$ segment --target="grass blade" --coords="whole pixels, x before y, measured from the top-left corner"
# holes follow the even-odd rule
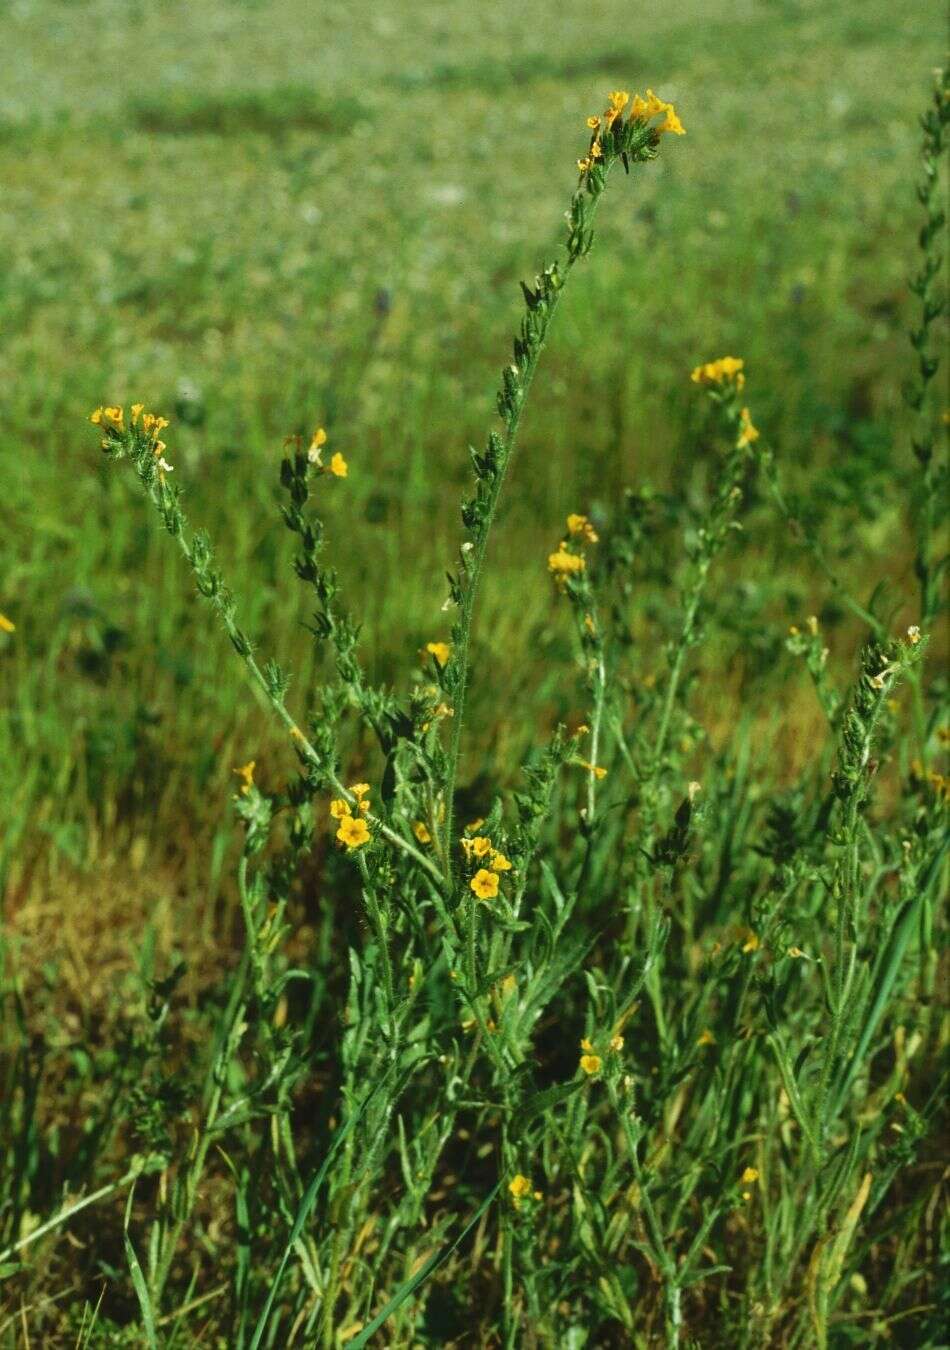
[[[378,1314],[350,1343],[350,1350],[360,1350],[388,1319],[424,1282],[437,1269],[446,1261],[477,1223],[494,1200],[501,1186],[501,1180],[499,1180],[457,1237],[445,1245],[436,1253],[408,1280],[401,1286]]]

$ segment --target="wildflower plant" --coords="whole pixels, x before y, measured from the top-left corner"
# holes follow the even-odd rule
[[[460,1278],[501,1344],[696,1344],[714,1323],[713,1345],[830,1345],[872,1260],[888,1197],[930,1145],[940,1097],[936,1085],[916,1080],[911,1046],[940,1041],[933,968],[925,954],[947,868],[946,779],[932,777],[939,709],[925,666],[940,596],[929,504],[919,531],[919,622],[894,634],[869,604],[847,597],[865,631],[849,687],[835,687],[818,618],[803,620],[783,640],[811,675],[828,731],[799,777],[776,792],[755,785],[747,735],[716,749],[701,723],[696,684],[719,678],[707,655],[725,560],[745,549],[769,509],[791,519],[752,372],[734,355],[683,366],[682,392],[702,400],[713,469],[677,519],[679,563],[657,606],[663,622],[645,638],[637,607],[655,499],[636,488],[610,513],[576,502],[546,556],[555,614],[572,624],[579,719],[537,727],[537,746],[508,791],[488,792],[471,820],[465,756],[480,591],[500,500],[554,316],[594,248],[594,220],[612,174],[639,174],[686,129],[675,107],[648,90],[644,97],[617,90],[587,122],[562,253],[522,287],[524,309],[497,395],[498,422],[471,457],[473,479],[461,507],[462,540],[448,576],[445,629],[426,640],[415,680],[403,694],[373,682],[360,655],[360,623],[346,605],[320,503],[363,471],[359,449],[338,448],[324,429],[287,440],[279,472],[281,505],[325,678],[317,690],[298,690],[277,659],[260,657],[207,537],[189,526],[170,422],[139,405],[98,407],[91,417],[108,458],[128,463],[255,689],[288,737],[285,761],[263,764],[255,746],[235,770],[232,808],[243,833],[236,881],[245,952],[208,1012],[204,1047],[172,1093],[161,1067],[166,997],[141,1053],[158,1085],[144,1149],[110,1191],[126,1193],[122,1245],[146,1343],[194,1298],[188,1254],[198,1242],[225,1281],[218,1335],[240,1348],[284,1344],[447,1344],[435,1315],[441,1280]],[[937,360],[930,350],[940,217],[935,189],[948,105],[943,84],[926,119],[923,255],[914,445],[929,502],[942,471],[925,411]],[[340,937],[331,959],[293,957],[293,897],[315,858]],[[904,683],[914,690],[927,754],[915,769],[904,761],[894,698]],[[228,1193],[230,1247],[206,1226],[202,1206],[208,1187]],[[7,1244],[6,1261],[67,1222],[87,1199]]]

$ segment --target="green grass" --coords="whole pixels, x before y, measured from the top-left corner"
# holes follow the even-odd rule
[[[294,673],[288,700],[300,717],[313,711],[329,665],[309,636],[314,600],[287,580],[292,547],[278,515],[284,438],[325,425],[351,472],[320,504],[372,681],[401,688],[421,674],[420,648],[448,634],[443,576],[458,554],[458,501],[493,412],[491,393],[521,307],[519,287],[557,247],[587,112],[601,109],[606,88],[654,86],[677,103],[689,134],[606,196],[595,250],[561,305],[496,526],[475,634],[462,805],[481,815],[495,790],[520,788],[519,765],[557,722],[587,715],[563,600],[553,594],[544,563],[569,510],[587,511],[607,538],[626,487],[655,489],[637,576],[629,707],[644,707],[663,676],[682,581],[682,539],[719,473],[709,421],[688,375],[694,363],[732,350],[746,358],[749,402],[799,511],[862,602],[884,582],[876,610],[899,632],[918,618],[909,486],[915,475],[900,390],[911,368],[906,333],[915,316],[905,280],[916,265],[918,117],[945,34],[927,7],[898,23],[883,0],[660,5],[338,4],[196,0],[189,7],[43,0],[0,12],[0,47],[15,54],[0,92],[0,369],[7,520],[0,604],[17,631],[0,639],[0,888],[11,1073],[25,1102],[36,1063],[15,1048],[39,1037],[47,1059],[34,1124],[20,1140],[24,1189],[0,1222],[44,1220],[63,1196],[117,1179],[133,1150],[128,1112],[138,1070],[159,1099],[147,991],[183,958],[167,1052],[184,1083],[244,946],[234,882],[233,766],[255,757],[265,791],[285,783],[295,759],[193,597],[193,587],[128,480],[105,463],[85,418],[96,403],[142,400],[172,417],[175,474],[190,521],[210,530],[247,630]],[[746,813],[815,793],[835,747],[800,660],[786,649],[787,625],[820,615],[832,683],[847,689],[864,631],[758,487],[743,552],[727,554],[708,598],[709,633],[680,735],[683,779],[729,773],[756,785],[710,807],[716,829],[752,843]],[[338,1026],[346,952],[323,894],[358,894],[334,853],[321,843],[293,891],[286,961],[318,972],[313,996],[290,998],[290,1017],[315,1044],[310,1066],[320,1122],[298,1139],[303,1175],[336,1127]],[[100,1247],[97,1209],[69,1228],[88,1250],[73,1262],[62,1237],[2,1290],[11,1318],[26,1298],[38,1343],[74,1344],[83,1301],[107,1285],[100,1343],[141,1343],[141,1310],[127,1269],[119,1194]],[[289,1179],[275,1204],[282,1221],[241,1251],[226,1167],[216,1164],[195,1239],[196,1289],[186,1260],[170,1281],[179,1307],[214,1290],[209,1252],[251,1262],[254,1290],[275,1264],[298,1198]],[[488,1310],[499,1303],[492,1229],[447,1264],[421,1322],[398,1322],[393,1344],[452,1344],[470,1281]],[[455,1144],[433,1189],[462,1190],[390,1263],[372,1310],[480,1204],[496,1173]],[[908,1276],[888,1287],[888,1316],[926,1302],[910,1270],[934,1258],[922,1231],[931,1154],[893,1202],[897,1235],[848,1272],[868,1279],[893,1257]],[[702,1344],[739,1344],[736,1316],[755,1319],[727,1279],[688,1306],[687,1331]],[[683,953],[740,920],[740,885],[726,881],[712,909],[693,894]],[[895,812],[920,742],[909,734],[889,748],[880,812]],[[182,1346],[234,1335],[213,1297],[175,1332]],[[355,773],[382,770],[368,737],[349,721],[342,742]],[[545,1076],[564,1079],[555,1018],[543,1024]],[[650,1263],[637,1256],[624,1298],[649,1303]],[[875,1304],[849,1285],[852,1343]],[[927,1313],[894,1325],[897,1343],[922,1344]],[[730,1220],[742,1262],[764,1259],[740,1220]],[[904,983],[886,1026],[891,1043],[911,1013]],[[820,997],[810,988],[800,1025],[818,1037]],[[571,1049],[584,1002],[573,984],[566,998]],[[144,1267],[149,1237],[142,1215],[129,1236]],[[697,975],[684,954],[678,989],[686,1007]],[[931,1029],[918,1107],[935,1083]],[[20,1328],[1,1314],[0,1344],[19,1344]],[[664,1078],[656,1111],[672,1111],[676,1085]],[[384,1192],[399,1195],[398,1164],[389,1160]],[[938,628],[928,657],[935,672],[946,647]],[[300,1251],[288,1287],[303,1301]],[[149,1206],[155,1181],[144,1177],[136,1199]],[[636,1334],[661,1336],[662,1312]],[[814,895],[795,919],[816,923]],[[492,1311],[473,1335],[495,1335]],[[608,1316],[594,1336],[620,1335]],[[354,919],[344,943],[365,940]],[[769,1081],[757,1058],[749,1082]]]

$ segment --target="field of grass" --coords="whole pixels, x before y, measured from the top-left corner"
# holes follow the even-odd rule
[[[701,1171],[694,1135],[739,1071],[728,1066],[693,1113],[681,1043],[702,1011],[700,956],[751,916],[757,873],[728,859],[783,809],[804,856],[844,733],[787,634],[814,613],[829,654],[821,675],[847,705],[867,627],[842,597],[849,591],[894,635],[920,621],[914,517],[919,475],[901,390],[913,372],[920,126],[946,34],[938,7],[802,0],[577,5],[238,0],[19,0],[0,8],[0,390],[0,452],[7,492],[0,608],[16,629],[0,636],[0,993],[3,997],[0,1249],[11,1247],[71,1200],[120,1180],[136,1155],[183,1157],[197,1090],[184,1067],[222,1033],[233,973],[256,961],[242,926],[234,767],[253,759],[262,793],[277,794],[295,773],[293,746],[243,672],[133,480],[102,455],[87,416],[96,404],[144,402],[168,415],[174,481],[191,524],[208,530],[248,634],[293,673],[287,705],[316,724],[332,660],[311,635],[315,598],[292,580],[293,541],[280,521],[285,440],[323,425],[350,472],[319,494],[330,557],[361,626],[359,649],[371,684],[405,691],[433,675],[419,651],[449,637],[445,577],[458,558],[458,504],[494,413],[493,389],[523,307],[520,289],[558,249],[586,129],[609,89],[654,87],[675,102],[688,130],[625,180],[619,168],[552,329],[495,526],[478,610],[457,811],[487,815],[495,792],[522,791],[529,752],[589,714],[568,607],[545,567],[569,511],[586,511],[606,543],[621,535],[625,489],[647,490],[630,587],[620,715],[649,718],[678,630],[685,553],[724,470],[693,365],[731,351],[745,358],[747,397],[803,532],[751,484],[741,544],[725,550],[703,602],[704,631],[675,711],[676,762],[656,768],[655,846],[691,779],[710,800],[710,857],[662,902],[676,922],[669,991],[651,976],[642,995],[645,1079],[656,1078],[659,1151],[682,1143]],[[373,1345],[810,1345],[823,1316],[830,1344],[937,1345],[934,1096],[942,1034],[935,930],[922,931],[874,1036],[887,1046],[854,1110],[855,1153],[878,1180],[893,1163],[870,1155],[888,1088],[918,1107],[893,1133],[913,1139],[879,1227],[840,1257],[844,1293],[822,1265],[847,1224],[836,1209],[822,1247],[760,1240],[739,1206],[705,1265],[787,1266],[787,1285],[712,1275],[679,1316],[657,1291],[672,1283],[654,1234],[637,1234],[618,1279],[590,1273],[614,1248],[609,1206],[586,1218],[554,1158],[596,1137],[578,1170],[603,1168],[603,1197],[623,1193],[620,1133],[571,1098],[539,1148],[558,1219],[543,1242],[481,1216],[475,1231]],[[249,1005],[295,1028],[287,1090],[260,1125],[218,1135],[195,1210],[147,1315],[130,1270],[123,1218],[144,1265],[150,1212],[175,1185],[175,1165],[144,1178],[130,1213],[121,1186],[0,1271],[0,1345],[247,1345],[307,1179],[347,1119],[346,1166],[363,1126],[349,1094],[370,1063],[352,1042],[380,945],[353,912],[362,888],[326,833],[321,795],[315,845],[294,855],[279,970],[307,969],[313,993]],[[504,1181],[491,1149],[493,1113],[524,1107],[492,1057],[468,1073],[462,1137],[433,1163],[428,1200],[405,1183],[414,1137],[365,1186],[346,1179],[313,1211],[351,1247],[328,1262],[338,1299],[332,1327],[319,1306],[325,1273],[315,1216],[296,1244],[266,1344],[343,1344],[432,1253]],[[895,904],[911,881],[887,862],[909,828],[907,784],[933,765],[944,710],[946,637],[938,622],[928,635],[927,672],[896,692],[881,778],[868,866]],[[571,1075],[556,1042],[583,1036],[588,989],[579,969],[540,1024],[542,1088]],[[341,773],[380,782],[384,760],[354,715],[340,725]],[[805,948],[793,925],[820,925],[818,851],[810,850],[802,902],[762,926]],[[758,1037],[748,1000],[796,1001],[761,972],[735,998],[736,1035]],[[703,1190],[690,1169],[658,1202],[681,1235]],[[788,1040],[802,1055],[824,1035],[817,977]],[[247,1176],[281,1130],[268,1226]],[[594,949],[586,976],[609,968],[597,904],[580,900],[576,921]],[[874,891],[860,962],[899,930]],[[797,1201],[787,1097],[780,1231]],[[559,798],[548,856],[567,856],[577,811]],[[564,1284],[525,1281],[511,1242],[543,1267],[564,1265]],[[939,892],[942,863],[925,873],[936,828],[928,814],[915,875]],[[660,939],[647,910],[623,932],[633,951]],[[386,1125],[395,1140],[416,1117],[394,1099]],[[366,1227],[352,1235],[339,1214],[357,1196]],[[764,1311],[765,1292],[797,1283],[800,1296]],[[432,933],[399,957],[413,978]],[[347,990],[348,948],[371,953]],[[753,1086],[734,1122],[753,1137]],[[856,1203],[859,1174],[834,1199]]]

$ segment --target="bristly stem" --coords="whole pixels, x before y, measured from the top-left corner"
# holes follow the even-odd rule
[[[639,117],[625,121],[615,114],[604,131],[598,125],[590,142],[601,147],[598,154],[581,162],[581,181],[571,200],[565,262],[546,265],[532,289],[522,284],[526,306],[519,337],[514,341],[514,361],[503,371],[497,406],[503,423],[503,434],[490,433],[484,454],[472,453],[477,483],[474,496],[463,504],[462,519],[470,537],[462,546],[459,574],[450,578],[450,598],[460,610],[452,631],[452,653],[441,678],[452,700],[454,713],[444,777],[445,814],[443,841],[447,888],[452,891],[452,847],[454,836],[454,804],[470,675],[470,645],[474,613],[490,534],[508,467],[514,450],[527,396],[566,281],[576,262],[588,254],[593,242],[592,221],[609,174],[618,159],[627,165],[654,157],[661,133]]]
[[[328,756],[320,753],[303,731],[286,706],[285,695],[290,681],[275,662],[268,662],[263,670],[256,660],[250,638],[237,624],[234,597],[214,565],[213,549],[202,533],[187,534],[187,519],[181,509],[178,490],[170,487],[147,440],[132,428],[107,435],[102,447],[115,458],[128,455],[132,460],[141,483],[158,510],[166,529],[176,540],[194,574],[198,591],[216,610],[235,651],[242,661],[254,684],[261,690],[271,710],[289,733],[302,760],[341,798],[354,806],[355,798],[339,779]],[[437,866],[414,846],[379,818],[369,813],[365,818],[381,836],[408,856],[441,884],[442,876]]]
[[[923,177],[916,192],[926,217],[917,236],[922,256],[921,269],[909,284],[919,301],[919,326],[909,334],[917,359],[916,379],[905,387],[905,401],[916,416],[911,445],[921,469],[921,506],[918,522],[918,543],[915,567],[920,587],[920,625],[929,630],[939,609],[941,565],[932,556],[937,504],[942,500],[948,471],[946,456],[937,457],[930,394],[939,366],[938,350],[931,347],[931,328],[946,310],[946,296],[936,288],[936,280],[943,262],[942,233],[947,216],[940,191],[940,162],[944,151],[946,130],[950,122],[950,69],[945,69],[937,80],[932,105],[920,119],[923,131],[922,158]]]

